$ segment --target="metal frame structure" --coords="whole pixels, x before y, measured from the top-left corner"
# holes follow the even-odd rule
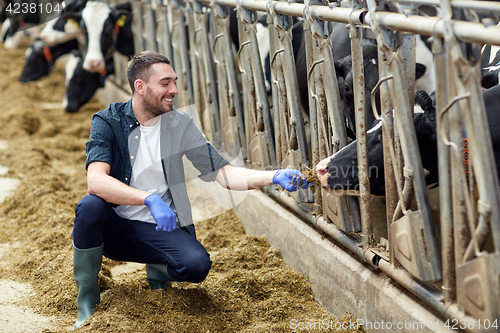
[[[260,0],[149,0],[133,2],[133,27],[137,50],[152,49],[168,55],[179,76],[178,107],[195,104],[207,138],[226,154],[234,156],[241,152],[248,167],[262,169],[314,167],[319,161],[337,151],[348,143],[332,54],[331,22],[345,23],[350,30],[354,83],[360,197],[335,197],[325,191],[301,190],[287,197],[275,188],[266,192],[349,249],[353,254],[382,271],[445,317],[467,322],[465,330],[471,332],[493,331],[484,327],[485,321],[500,323],[500,197],[498,176],[480,89],[479,44],[500,45],[500,27],[479,21],[475,15],[468,15],[469,20],[452,20],[452,10],[500,13],[500,4],[484,1],[436,0],[353,0],[347,5],[340,1],[306,0],[302,3]],[[431,36],[435,64],[439,167],[440,221],[433,221],[413,123],[413,100],[415,57],[415,39],[417,34]],[[372,204],[369,188],[365,107],[379,92],[381,109],[374,116],[383,122],[384,156],[386,187],[387,247],[383,248],[373,237]],[[292,18],[302,20],[305,34],[309,97],[309,123],[299,107],[297,79],[292,47]],[[363,57],[360,39],[364,34],[376,39],[379,53],[379,81],[371,96],[364,96]],[[267,97],[256,32],[257,19],[264,14],[268,17],[272,96]],[[239,45],[233,46],[230,36],[230,11],[237,11]],[[438,6],[442,15],[434,17],[417,15],[419,5]],[[464,172],[463,129],[468,138],[471,173]],[[436,233],[435,223],[439,223],[440,234]],[[413,199],[416,209],[409,208]]]

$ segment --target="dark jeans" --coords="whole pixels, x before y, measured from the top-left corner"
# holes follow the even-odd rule
[[[78,204],[75,211],[75,218],[72,236],[75,247],[81,249],[95,248],[104,244],[103,255],[112,260],[156,264],[168,264],[168,274],[177,281],[200,282],[205,279],[211,267],[210,255],[194,235],[194,226],[187,226],[170,232],[156,231],[156,224],[124,219],[117,215],[110,204],[99,197],[94,195],[86,195]]]

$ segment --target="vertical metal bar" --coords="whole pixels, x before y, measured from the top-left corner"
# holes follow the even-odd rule
[[[207,87],[208,96],[208,103],[212,105],[211,112],[213,112],[210,118],[215,118],[215,132],[213,135],[215,143],[220,144],[221,140],[221,132],[219,108],[218,98],[217,97],[216,78],[214,73],[211,49],[209,45],[209,38],[207,28],[207,22],[208,14],[204,13],[199,15],[200,28],[199,39],[198,41],[201,43],[201,48],[203,53],[204,69],[206,76],[206,81],[205,83]]]
[[[322,39],[320,52],[323,60],[324,61],[322,74],[323,82],[323,86],[328,88],[324,90],[327,103],[327,111],[328,117],[332,123],[332,142],[334,146],[343,147],[347,144],[347,137],[343,112],[342,112],[338,85],[332,52],[332,45],[331,40],[328,36]],[[340,198],[342,213],[343,218],[349,218],[353,220],[354,224],[358,224],[360,219],[357,198],[349,196]]]
[[[336,74],[332,56],[332,46],[330,38],[322,39],[321,53],[324,61],[323,68],[323,77],[325,84],[329,89],[325,89],[325,93],[328,107],[328,116],[333,122],[333,126],[334,134],[339,143],[340,148],[347,144],[347,136],[344,123],[344,120],[339,93],[338,83],[336,78]]]
[[[382,127],[383,137],[392,138],[389,141],[383,140],[384,172],[384,176],[386,191],[386,215],[388,238],[389,244],[394,244],[395,241],[391,233],[391,226],[399,197],[397,193],[397,189],[393,165],[390,152],[391,146],[394,146],[394,135],[393,112],[392,105],[389,94],[388,82],[383,82],[380,88],[381,116],[384,122],[384,126]],[[382,51],[378,48],[379,69],[380,77],[386,77],[385,60],[384,62],[385,56]],[[397,267],[399,267],[394,251],[394,247],[390,246],[389,255],[390,259],[390,263]]]
[[[142,14],[142,5],[140,1],[134,1],[131,3],[132,13],[132,27],[134,34],[134,45],[136,54],[146,50],[145,41],[143,37]]]
[[[269,149],[271,160],[271,165],[276,166],[276,149],[274,139],[274,129],[269,108],[267,97],[267,92],[265,86],[265,81],[263,69],[261,64],[257,38],[255,29],[253,28],[248,31],[250,40],[252,47],[250,48],[251,54],[250,59],[251,61],[254,78],[256,82],[257,102],[257,109],[262,115],[266,132],[268,136]]]
[[[224,23],[221,22],[214,17],[214,21],[218,21],[220,22],[214,22],[212,26],[215,31],[215,36],[213,49],[213,57],[217,73],[217,83],[218,97],[220,109],[219,113],[222,133],[222,141],[225,142],[225,136],[224,129],[227,123],[230,116],[230,103],[228,99],[228,93],[229,89],[227,77],[225,60],[223,48],[222,43],[218,41],[223,37],[223,33],[218,33],[221,29],[217,26]]]
[[[159,46],[159,52],[164,55],[170,59],[173,59],[172,54],[172,49],[170,37],[170,24],[167,13],[167,8],[160,5],[157,9],[157,25],[156,34],[157,42]]]
[[[179,38],[179,42],[181,45],[179,49],[180,53],[179,59],[176,70],[181,72],[181,75],[179,77],[179,85],[183,91],[183,106],[187,106],[193,104],[193,96],[191,75],[191,71],[189,59],[188,48],[188,38],[186,34],[185,23],[186,14],[186,10],[184,7],[181,11],[182,15],[182,24],[178,30]]]
[[[434,228],[430,208],[429,198],[423,173],[422,164],[415,131],[413,117],[413,112],[405,89],[405,85],[401,59],[397,53],[392,53],[392,59],[389,60],[390,70],[395,78],[389,82],[389,86],[395,109],[396,125],[399,133],[403,133],[401,140],[402,149],[405,157],[405,166],[412,170],[416,201],[423,218],[423,236],[426,248],[429,254],[429,261],[433,267],[441,267],[439,255],[436,242]],[[435,278],[440,277],[440,272],[433,272]],[[400,87],[404,87],[403,94]]]
[[[319,135],[320,122],[323,122],[323,117],[318,116],[318,110],[316,100],[310,92],[312,91],[316,92],[316,82],[315,82],[317,75],[313,72],[308,78],[308,91],[309,89],[308,98],[309,106],[310,128],[310,134],[312,165],[315,166],[321,159],[326,157],[326,154],[322,154],[320,150]],[[303,25],[305,41],[304,39],[306,54],[306,68],[311,68],[314,61],[313,39],[308,21],[304,20]],[[319,189],[315,191],[314,205],[316,214],[321,211],[322,201],[322,191]],[[324,147],[329,145],[326,139],[322,141]]]
[[[283,68],[284,72],[286,92],[289,108],[291,115],[291,123],[295,128],[297,134],[298,144],[302,160],[307,166],[310,166],[310,161],[308,151],[307,140],[305,134],[304,122],[300,110],[300,104],[297,79],[295,68],[295,61],[293,57],[291,27],[286,30],[281,30],[282,37],[281,37],[284,49],[284,64]]]
[[[202,102],[200,84],[200,74],[198,64],[198,59],[196,37],[196,14],[191,1],[188,4],[188,17],[189,15],[188,25],[189,43],[190,47],[189,49],[192,79],[193,94],[193,98],[196,110],[200,120],[203,125],[202,110]],[[205,134],[207,129],[204,128]]]
[[[365,83],[363,69],[364,68],[361,38],[362,31],[353,24],[350,27],[351,46],[352,66],[354,74],[353,85],[354,93],[356,132],[358,167],[360,202],[360,207],[362,231],[362,242],[365,248],[367,248],[374,243],[374,236],[371,216],[372,210],[370,190],[370,181],[368,171],[368,160],[366,130],[365,96]]]
[[[252,159],[250,144],[255,137],[258,130],[264,130],[258,128],[257,119],[257,115],[255,85],[252,68],[250,50],[251,43],[248,34],[249,24],[242,21],[240,16],[238,22],[238,31],[240,44],[239,51],[239,62],[242,69],[242,77],[245,118],[245,130],[247,141],[247,150],[249,159]],[[238,15],[241,16],[243,14],[239,12]]]
[[[454,247],[453,234],[453,223],[451,197],[451,180],[450,157],[449,149],[444,143],[439,138],[437,143],[438,147],[439,188],[440,206],[441,244],[443,275],[443,284],[442,289],[445,302],[451,302],[456,300],[456,288]],[[436,109],[439,113],[446,106],[448,98],[447,81],[446,56],[442,39],[434,37],[432,48],[434,56],[436,83],[437,88],[436,93]],[[437,127],[449,132],[449,123],[447,114],[442,117],[437,113]],[[446,133],[447,138],[450,134]],[[443,124],[440,123],[441,119]]]
[[[230,39],[230,28],[227,20],[224,26],[224,34],[223,41],[224,39],[225,59],[227,68],[226,70],[228,74],[229,78],[229,97],[233,100],[233,104],[235,109],[235,115],[237,118],[239,131],[240,141],[242,145],[242,154],[244,159],[247,159],[248,154],[245,143],[246,141],[246,136],[244,122],[244,116],[242,108],[242,103],[241,99],[237,80],[237,76],[235,70],[235,64],[233,56],[232,47],[232,43]]]
[[[276,167],[281,169],[281,163],[285,157],[281,144],[282,140],[280,116],[280,107],[279,98],[280,88],[278,84],[278,72],[277,74],[278,61],[276,60],[271,62],[270,66],[271,70],[272,104],[272,117],[275,142],[276,160]],[[276,31],[274,23],[274,11],[270,0],[267,6],[267,21],[269,33],[270,58],[273,58],[277,50],[276,47]]]

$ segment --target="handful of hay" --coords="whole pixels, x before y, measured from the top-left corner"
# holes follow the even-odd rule
[[[316,186],[321,187],[321,184],[317,175],[315,171],[307,166],[307,165],[303,164],[301,172],[303,173],[303,176],[295,178],[295,180],[297,188],[300,188],[306,182],[311,183],[313,184],[312,188],[313,190]],[[291,179],[290,184],[295,181]]]
[[[321,184],[315,170],[310,168],[304,164],[302,166],[302,173],[304,174],[305,178],[306,181],[313,184],[313,186],[316,186],[321,187]]]

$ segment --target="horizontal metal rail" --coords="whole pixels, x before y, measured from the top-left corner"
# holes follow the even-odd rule
[[[496,3],[492,1],[479,1],[451,0],[451,6],[456,9],[470,9],[486,13],[496,12],[500,12],[500,3]],[[439,6],[442,1],[436,0],[382,0],[388,2],[393,2],[401,4],[416,5],[420,5]]]
[[[388,12],[377,12],[376,17],[381,28],[397,31],[403,31],[409,33],[431,36],[435,35],[441,38],[445,36],[445,23],[441,18],[410,15]],[[454,33],[457,38],[462,41],[489,44],[500,45],[500,26],[489,26],[479,23],[452,20]],[[370,23],[365,18],[366,10],[353,10],[349,8],[312,5],[309,8],[310,16],[315,19],[344,23],[352,23],[361,25]],[[272,1],[276,13],[298,17],[302,17],[304,11],[305,5],[296,3],[289,4],[281,1]],[[269,1],[263,0],[241,0],[240,5],[250,10],[261,11],[265,12]],[[213,2],[220,5],[236,7],[236,0],[214,0]],[[210,3],[213,1],[205,0],[200,0],[200,2]],[[500,8],[500,3],[495,5]]]

